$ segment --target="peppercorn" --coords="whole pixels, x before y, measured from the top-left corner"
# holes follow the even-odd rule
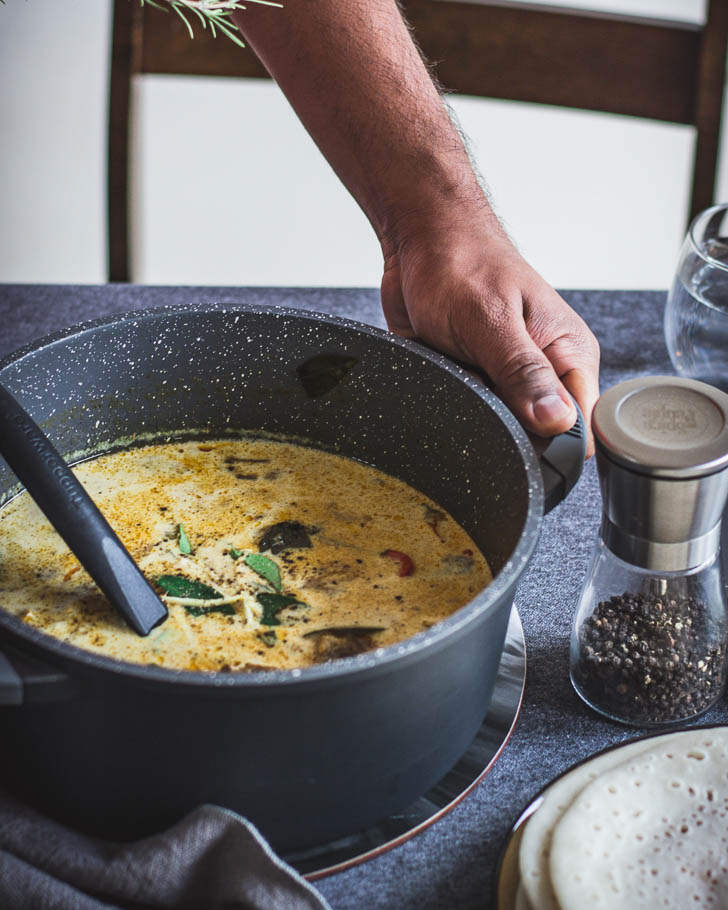
[[[692,716],[706,709],[715,701],[722,684],[726,647],[709,636],[706,606],[694,597],[672,598],[627,592],[600,602],[581,628],[578,642],[579,656],[575,671],[575,680],[588,700],[606,712],[635,723],[666,723]]]

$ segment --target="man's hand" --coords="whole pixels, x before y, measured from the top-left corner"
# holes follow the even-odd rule
[[[460,360],[481,367],[493,381],[497,391],[527,429],[545,437],[567,430],[577,417],[568,392],[578,401],[587,422],[598,397],[599,345],[585,323],[547,283],[524,261],[500,229],[493,235],[492,215],[486,224],[470,223],[465,230],[444,230],[432,237],[410,239],[399,251],[388,250],[381,287],[383,310],[390,330],[405,337],[418,339]],[[587,454],[594,452],[590,434]]]
[[[478,182],[463,143],[404,23],[396,0],[312,0],[304,6],[287,2],[281,10],[258,5],[232,16],[287,97],[325,156],[365,212],[382,245],[385,263],[381,300],[390,329],[402,335],[415,337],[458,358],[483,367],[502,396],[527,428],[546,436],[570,428],[576,415],[565,389],[573,393],[588,420],[597,396],[598,346],[584,323],[518,254],[500,226]]]

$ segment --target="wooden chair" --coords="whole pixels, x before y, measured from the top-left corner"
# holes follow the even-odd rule
[[[690,217],[713,202],[718,152],[728,30],[728,0],[709,0],[705,25],[591,13],[505,2],[461,2],[457,0],[405,0],[405,14],[426,57],[435,63],[436,76],[447,90],[484,97],[540,103],[640,117],[694,126],[696,133],[690,206]],[[108,142],[108,252],[110,281],[129,281],[129,124],[131,78],[137,74],[182,74],[267,78],[267,74],[250,49],[241,49],[223,37],[213,39],[198,27],[193,41],[179,17],[139,4],[138,0],[114,0],[114,11]]]

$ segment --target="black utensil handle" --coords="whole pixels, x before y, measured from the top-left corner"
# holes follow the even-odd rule
[[[0,453],[50,521],[96,583],[135,632],[145,636],[168,616],[167,610],[106,520],[43,432],[9,392],[0,384]]]
[[[586,454],[587,435],[584,417],[573,395],[572,400],[577,412],[576,422],[569,430],[545,441],[546,446],[543,450],[540,445],[536,446],[539,456],[544,488],[544,511],[548,512],[565,499],[578,480],[582,472]]]

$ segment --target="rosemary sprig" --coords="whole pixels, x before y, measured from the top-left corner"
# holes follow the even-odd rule
[[[171,8],[184,22],[192,39],[194,32],[186,13],[194,13],[200,21],[204,29],[209,25],[212,36],[216,37],[218,30],[239,46],[244,48],[245,44],[240,36],[240,32],[236,24],[229,19],[234,10],[245,10],[247,5],[239,0],[140,0],[142,6],[146,4],[166,12]],[[246,0],[246,3],[252,3],[281,8],[284,4],[268,0]],[[5,0],[0,0],[0,5],[5,5]]]
[[[187,27],[191,38],[195,38],[192,25],[186,15],[193,14],[197,16],[204,29],[209,25],[212,36],[216,37],[218,31],[225,35],[236,44],[241,47],[245,47],[237,26],[230,18],[233,10],[245,10],[247,5],[239,0],[140,0],[142,6],[146,4],[166,12],[171,9],[180,17]],[[272,0],[246,0],[246,3],[251,2],[269,6],[279,7],[283,5]]]

